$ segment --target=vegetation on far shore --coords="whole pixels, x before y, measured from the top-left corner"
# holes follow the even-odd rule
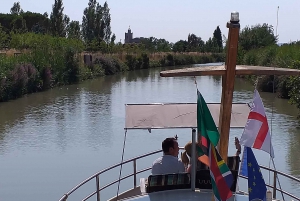
[[[153,37],[147,38],[141,38],[139,43],[124,44],[120,42],[116,43],[116,36],[111,31],[111,25],[110,10],[106,1],[103,5],[95,0],[90,0],[87,6],[83,11],[82,24],[78,21],[73,21],[65,14],[62,0],[54,0],[53,8],[51,14],[26,12],[22,10],[19,2],[14,3],[9,14],[0,14],[0,102],[20,97],[25,94],[46,90],[55,86],[76,83],[83,80],[105,75],[110,75],[124,71],[163,66],[168,66],[225,61],[225,55],[227,39],[223,35],[218,25],[211,36],[206,42],[194,34],[189,34],[186,40],[180,40],[175,43],[171,43],[166,40]],[[300,42],[294,42],[277,46],[278,37],[274,35],[273,27],[267,24],[258,24],[250,27],[248,26],[240,31],[238,54],[237,64],[282,67],[300,69]],[[279,97],[288,99],[300,109],[300,82],[299,77],[285,76],[259,76],[258,88],[263,91],[273,92],[273,80],[275,85],[274,89]],[[93,55],[93,62],[84,62],[84,55]],[[244,76],[254,82],[258,76]],[[13,52],[21,52],[17,56],[13,56]]]
[[[262,66],[269,66],[279,68],[285,68],[300,69],[300,42],[293,42],[295,43],[285,44],[281,46],[276,45],[272,45],[265,47],[251,50],[247,52],[241,53],[242,54],[239,59],[239,64],[247,65]],[[266,76],[258,76],[250,75],[244,77],[254,83],[258,78],[258,83],[257,88],[262,91],[267,92],[276,93],[279,98],[289,99],[290,103],[295,104],[299,110],[300,108],[300,76],[276,76],[272,75]]]

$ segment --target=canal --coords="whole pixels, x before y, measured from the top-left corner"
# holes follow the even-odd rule
[[[158,75],[163,68],[157,68],[124,73],[111,76],[102,77],[79,84],[52,89],[48,91],[29,95],[19,99],[0,104],[0,200],[6,201],[25,200],[32,200],[43,201],[58,200],[61,196],[83,180],[100,170],[116,163],[120,162],[123,145],[125,117],[125,103],[196,102],[196,91],[194,79],[190,77],[170,78],[163,78]],[[300,142],[300,131],[298,122],[296,118],[297,112],[296,107],[289,104],[287,100],[277,99],[275,95],[270,93],[260,93],[264,103],[272,132],[272,140],[275,152],[275,163],[277,169],[297,177],[300,176],[300,162],[298,153]],[[146,153],[161,148],[161,142],[164,138],[178,134],[180,146],[184,146],[191,138],[190,130],[179,129],[177,130],[154,130],[151,134],[143,130],[136,130],[128,132],[125,150],[125,159]],[[208,76],[197,78],[198,88],[208,103],[220,102],[221,86],[221,77]],[[251,102],[254,86],[242,79],[236,79],[234,95],[234,102]],[[289,180],[282,179],[281,184],[283,188],[300,197],[300,186]],[[234,137],[240,137],[243,130],[239,129],[231,129],[229,155],[235,155]],[[254,150],[259,163],[269,167],[269,158],[266,153]],[[90,189],[83,188],[81,192],[75,193],[75,198],[82,198],[94,190],[96,184],[92,183]],[[100,195],[105,200],[116,194],[116,186],[113,186]],[[114,174],[104,176],[103,182],[109,182],[118,177],[118,171]],[[155,157],[138,164],[138,168],[150,166]],[[132,185],[132,179],[121,185],[121,190],[128,189],[128,185]],[[132,166],[124,167],[125,171],[132,170]],[[268,174],[264,174],[266,183],[268,183]]]

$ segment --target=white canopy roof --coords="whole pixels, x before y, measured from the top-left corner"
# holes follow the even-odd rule
[[[158,103],[156,104],[126,104],[126,110],[125,129],[152,129],[175,128],[197,128],[197,104],[193,103]],[[232,105],[231,127],[236,128],[244,128],[247,121],[248,115],[250,111],[249,105],[244,103],[236,103]],[[219,120],[220,104],[216,103],[208,103],[208,107],[218,128]]]

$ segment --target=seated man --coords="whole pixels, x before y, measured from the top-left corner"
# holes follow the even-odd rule
[[[178,159],[179,149],[178,143],[175,138],[166,138],[162,143],[163,156],[157,159],[153,162],[152,169],[152,175],[161,174],[165,174],[180,173],[185,172],[185,168],[183,163],[182,163],[180,159]]]

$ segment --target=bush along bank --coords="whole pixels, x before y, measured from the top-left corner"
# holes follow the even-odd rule
[[[30,52],[23,51],[24,53],[17,57],[0,55],[0,102],[18,98],[25,94],[43,91],[56,86],[77,83],[84,80],[106,75],[113,75],[120,72],[158,67],[167,66],[184,65],[225,61],[224,60],[224,54],[201,54],[197,55],[181,54],[168,54],[159,59],[149,59],[149,55],[146,53],[131,55],[127,55],[123,61],[116,56],[100,55],[92,59],[93,61],[88,64],[85,63],[80,48],[70,46],[66,48],[62,46],[50,50],[41,45],[40,47],[30,51]]]
[[[300,69],[300,45],[296,43],[288,44],[281,46],[274,45],[259,49],[252,50],[247,52],[239,52],[239,57],[238,64],[248,65],[269,66],[280,68],[287,68]],[[270,75],[268,76],[260,76],[257,86],[259,90],[266,92],[273,92],[273,81],[274,83],[274,91],[280,98],[289,99],[290,103],[296,105],[299,110],[300,108],[300,76],[276,76]],[[250,80],[255,83],[257,76],[252,75],[250,76],[245,76],[243,77]]]

